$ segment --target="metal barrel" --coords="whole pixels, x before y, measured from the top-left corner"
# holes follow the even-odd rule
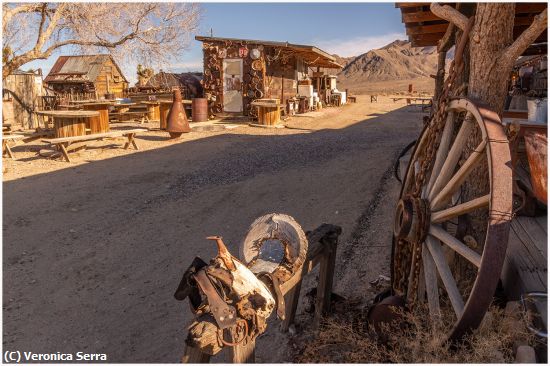
[[[193,98],[192,101],[192,121],[195,122],[201,122],[208,121],[208,106],[207,99],[205,98]]]

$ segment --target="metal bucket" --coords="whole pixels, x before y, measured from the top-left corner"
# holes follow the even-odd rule
[[[532,122],[547,123],[547,99],[546,98],[542,99],[527,99],[528,113],[528,121]]]
[[[193,98],[192,101],[192,121],[195,122],[203,122],[208,121],[208,103],[206,98]]]

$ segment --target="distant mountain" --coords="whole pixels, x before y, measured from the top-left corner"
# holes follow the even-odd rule
[[[436,72],[437,62],[437,52],[436,47],[432,47],[412,48],[410,42],[401,40],[397,40],[379,49],[372,50],[354,58],[346,63],[346,65],[339,74],[339,78],[343,83],[347,80],[352,81],[355,83],[359,82],[412,79],[423,77],[428,77]]]

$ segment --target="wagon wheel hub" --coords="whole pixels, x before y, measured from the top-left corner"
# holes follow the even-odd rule
[[[428,233],[430,221],[430,203],[425,199],[421,199],[410,196],[406,196],[399,201],[396,210],[394,225],[394,234],[396,238],[408,241],[408,242],[423,241]]]

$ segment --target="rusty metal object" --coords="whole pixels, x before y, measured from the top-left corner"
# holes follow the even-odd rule
[[[167,117],[167,128],[166,128],[169,133],[171,138],[176,138],[180,137],[182,133],[186,133],[191,131],[182,102],[182,98],[181,93],[179,89],[174,89],[174,95],[173,102]]]
[[[402,313],[405,309],[405,301],[403,297],[393,295],[395,296],[388,296],[378,303],[372,306],[369,310],[367,318],[368,318],[369,325],[373,326],[375,331],[380,334],[388,330],[398,330],[402,325]],[[383,329],[387,327],[389,329]]]
[[[547,133],[543,133],[534,131],[526,131],[524,136],[527,155],[529,164],[531,183],[533,187],[534,194],[537,199],[547,205],[547,175],[548,171],[547,160],[547,151],[548,147],[547,142]]]
[[[395,234],[392,247],[391,272],[393,293],[404,297],[409,307],[414,309],[419,293],[420,272],[424,259],[434,262],[433,253],[437,252],[438,266],[430,265],[435,272],[446,279],[444,290],[452,292],[453,308],[457,314],[456,321],[448,334],[449,339],[458,340],[466,333],[478,327],[491,301],[498,281],[506,250],[508,233],[512,210],[512,171],[509,166],[510,162],[510,154],[507,137],[504,133],[498,115],[478,102],[474,102],[466,99],[449,99],[466,91],[457,81],[464,67],[462,54],[467,42],[472,23],[472,17],[457,47],[447,80],[437,103],[437,110],[428,124],[426,124],[412,154],[400,195],[401,199],[396,216]],[[463,244],[448,247],[471,259],[479,269],[465,304],[443,254],[438,252],[440,240],[432,234],[431,228],[440,233],[445,233],[445,227],[439,222],[432,222],[433,212],[425,211],[422,206],[431,206],[430,201],[424,201],[431,193],[432,171],[444,130],[449,122],[455,127],[455,119],[467,113],[464,123],[472,123],[480,128],[488,163],[491,193],[487,197],[489,209],[486,236],[482,254],[473,253]],[[429,306],[433,316],[439,316],[439,297],[435,282],[430,282],[432,301]],[[425,225],[430,225],[430,245],[424,242],[425,232]],[[456,163],[450,163],[455,165],[445,168],[454,176]],[[446,160],[448,151],[440,159]],[[452,128],[450,133],[447,138],[452,140]],[[435,275],[430,272],[430,279]],[[444,235],[452,236],[451,232]],[[441,193],[442,186],[437,192]]]
[[[235,271],[236,268],[231,255],[220,236],[211,236],[206,238],[208,240],[212,240],[216,242],[218,249],[218,256],[224,263],[227,269],[231,271]]]
[[[192,121],[195,122],[201,122],[208,121],[208,102],[206,98],[193,98],[192,101]]]
[[[204,270],[200,270],[193,276],[202,292],[204,293],[207,298],[211,313],[214,317],[219,328],[224,329],[228,328],[236,324],[237,318],[235,307],[228,305],[220,296],[210,281],[205,271]]]
[[[465,334],[478,327],[482,320],[492,300],[500,275],[506,251],[508,239],[509,224],[512,217],[512,171],[509,166],[511,160],[507,137],[497,114],[481,103],[465,99],[452,99],[447,104],[447,111],[456,115],[466,112],[470,115],[481,132],[482,140],[486,141],[485,153],[488,164],[490,183],[489,214],[485,239],[480,258],[479,268],[471,290],[467,296],[462,313],[449,331],[448,335],[450,340],[458,340]],[[402,187],[401,197],[405,197],[409,194],[408,190],[415,186],[415,162],[423,153],[429,143],[428,135],[429,125],[424,130],[413,152]],[[413,265],[410,261],[405,273],[400,273],[401,269],[396,260],[400,249],[396,244],[400,240],[409,245],[409,240],[403,240],[401,236],[395,236],[392,251],[392,278],[394,289],[397,284],[396,279],[400,276],[403,281],[410,280]],[[409,295],[410,288],[405,287],[403,295]],[[406,216],[410,215],[410,211],[402,209]],[[396,230],[397,234],[402,235],[399,225]],[[427,179],[421,184],[421,188],[427,184]],[[415,217],[406,219],[412,223]]]

